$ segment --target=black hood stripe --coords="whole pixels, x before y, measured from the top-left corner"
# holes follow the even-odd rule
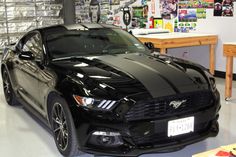
[[[160,74],[160,72],[158,72],[158,71],[151,67],[136,61],[126,58],[127,59],[135,63],[136,64],[137,64],[146,68],[156,73],[170,85],[176,93],[180,93],[180,91],[176,88],[174,84],[167,79],[167,78]]]
[[[138,80],[145,86],[148,91],[153,97],[157,97],[169,95],[176,94],[176,89],[172,87],[174,86],[170,84],[169,83],[169,82],[161,76],[160,75],[157,71],[153,71],[154,69],[151,70],[151,69],[144,66],[139,65],[132,61],[125,59],[125,56],[120,55],[114,56],[111,55],[107,56],[101,56],[97,58],[99,60],[109,65],[117,68],[128,73]]]
[[[161,76],[167,80],[172,84],[175,86],[173,87],[179,86],[183,86],[193,84],[193,80],[184,72],[181,70],[177,68],[172,67],[171,65],[166,63],[160,62],[154,58],[150,58],[149,56],[142,54],[138,55],[131,55],[129,56],[130,60],[132,60],[151,68],[156,70]]]

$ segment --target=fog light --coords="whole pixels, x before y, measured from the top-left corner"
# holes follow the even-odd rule
[[[93,132],[91,137],[90,138],[90,142],[91,144],[100,146],[105,147],[115,147],[119,146],[123,144],[123,139],[122,141],[121,134],[118,132],[110,132],[100,131],[96,131],[94,132]]]
[[[120,136],[120,133],[118,132],[107,132],[101,131],[97,131],[92,134],[94,135],[107,136]]]
[[[110,142],[111,140],[112,139],[108,136],[103,136],[101,141],[106,144]]]
[[[112,145],[114,143],[115,139],[115,137],[111,136],[97,136],[97,142],[103,145]]]

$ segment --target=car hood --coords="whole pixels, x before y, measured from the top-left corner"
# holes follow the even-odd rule
[[[205,75],[202,67],[189,62],[170,57],[163,55],[159,55],[153,56],[145,54],[135,53],[128,54],[106,55],[70,59],[54,61],[53,64],[59,71],[76,80],[82,81],[90,92],[91,90],[94,96],[100,93],[96,93],[95,89],[102,88],[107,91],[105,92],[112,97],[124,97],[128,96],[133,97],[149,97],[154,98],[182,93],[208,89],[209,88],[207,79]]]

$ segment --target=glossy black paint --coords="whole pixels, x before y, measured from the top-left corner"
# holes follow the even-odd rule
[[[51,56],[47,53],[47,49],[45,41],[47,35],[56,32],[72,27],[92,29],[113,29],[113,26],[97,25],[89,25],[65,26],[56,26],[32,31],[27,34],[19,41],[17,45],[6,49],[3,55],[1,69],[6,69],[10,77],[11,82],[18,99],[28,108],[40,117],[50,126],[48,122],[48,110],[47,103],[52,95],[57,94],[63,97],[67,102],[70,108],[74,121],[77,133],[80,150],[91,153],[124,156],[135,156],[145,153],[170,151],[175,150],[189,144],[203,139],[210,136],[216,136],[218,132],[218,112],[220,108],[219,93],[213,86],[211,82],[215,79],[210,75],[204,67],[187,61],[163,55],[147,53],[138,53],[107,55],[81,56],[71,59],[52,60]],[[167,98],[174,95],[180,95],[186,93],[197,92],[206,91],[210,93],[212,101],[205,107],[181,112],[156,118],[152,118],[143,120],[129,121],[125,117],[129,110],[141,101],[152,100],[162,98]],[[167,138],[166,127],[168,120],[182,118],[195,115],[196,121],[196,125],[198,132],[179,136],[175,138]],[[120,133],[124,142],[122,146],[112,148],[94,145],[89,142],[92,133],[97,130],[108,130],[115,131]],[[109,100],[115,100],[119,103],[112,110],[106,111],[92,110],[79,106],[72,96],[77,95]],[[22,48],[24,41],[36,34],[40,38],[42,56],[31,56],[30,52],[22,52]],[[134,142],[139,138],[143,141],[150,141],[143,144],[138,144]],[[204,123],[204,127],[200,125]]]

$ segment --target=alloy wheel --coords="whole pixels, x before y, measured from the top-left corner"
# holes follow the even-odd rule
[[[68,145],[68,130],[66,118],[65,113],[61,104],[57,102],[53,105],[52,116],[52,127],[55,137],[57,143],[59,147],[62,151],[66,150],[66,149]]]
[[[3,74],[3,88],[5,96],[7,102],[9,102],[11,99],[12,94],[10,81],[8,75],[6,71],[4,71]]]

